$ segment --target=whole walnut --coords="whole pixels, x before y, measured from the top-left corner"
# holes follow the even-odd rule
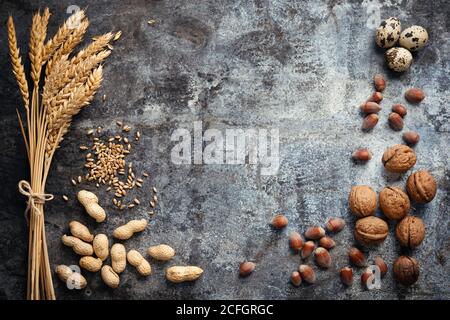
[[[413,173],[408,177],[406,185],[407,191],[409,195],[415,202],[422,203],[427,203],[433,200],[436,194],[437,186],[434,178],[428,171],[424,170],[420,170]]]
[[[383,212],[389,219],[398,220],[403,218],[409,213],[410,209],[410,201],[407,194],[399,188],[395,187],[385,187],[380,191],[379,198],[380,207]]]
[[[351,210],[353,214],[360,218],[372,215],[375,213],[377,206],[377,196],[375,192],[371,187],[364,185],[357,186],[352,186],[349,196],[349,205]]]
[[[419,217],[411,216],[407,216],[399,222],[396,228],[396,236],[400,243],[404,247],[408,247],[413,248],[419,246],[423,240],[425,236],[425,226],[423,222]]]
[[[397,173],[402,173],[407,171],[415,165],[416,161],[416,156],[414,150],[409,147],[405,145],[398,144],[388,148],[384,153],[382,159],[383,164],[386,170]]]
[[[406,256],[399,256],[394,263],[393,268],[394,275],[397,281],[405,286],[409,286],[413,284],[417,281],[420,274],[419,264],[414,258]]]
[[[363,218],[356,221],[355,230],[354,234],[357,241],[365,245],[375,245],[379,244],[385,240],[388,234],[388,224],[383,220],[377,217],[373,216],[369,216],[364,218]]]

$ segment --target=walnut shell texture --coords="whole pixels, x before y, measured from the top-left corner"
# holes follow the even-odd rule
[[[397,173],[402,173],[407,171],[415,165],[416,161],[416,156],[414,150],[409,147],[405,145],[398,144],[388,148],[384,153],[382,159],[383,164],[386,170]]]
[[[423,240],[425,236],[425,226],[423,222],[419,217],[412,216],[408,216],[399,222],[396,228],[396,236],[402,247],[407,247],[414,248],[420,245]]]
[[[437,186],[434,178],[428,171],[424,170],[420,170],[413,173],[408,177],[406,185],[407,191],[409,195],[415,202],[422,203],[427,203],[433,200],[436,194]]]
[[[398,282],[404,285],[409,286],[415,283],[418,279],[420,274],[420,270],[418,262],[414,258],[406,256],[400,256],[394,263],[393,268],[394,276]]]
[[[377,196],[375,191],[371,187],[364,185],[357,186],[353,186],[350,192],[349,197],[349,205],[351,210],[353,214],[359,218],[361,218],[372,215],[375,213],[377,206]]]
[[[407,194],[399,188],[395,187],[384,187],[380,192],[379,197],[379,201],[380,207],[384,214],[390,219],[394,220],[398,220],[403,218],[409,213],[410,209],[410,201]]]
[[[388,224],[383,220],[377,217],[373,216],[368,216],[357,221],[355,227],[355,239],[359,242],[365,245],[375,245],[379,244],[385,240],[388,234]]]

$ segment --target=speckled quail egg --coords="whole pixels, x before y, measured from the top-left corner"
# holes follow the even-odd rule
[[[379,47],[386,48],[390,48],[394,46],[398,40],[400,36],[401,28],[401,24],[399,19],[395,17],[390,17],[382,22],[376,30],[376,42]]]
[[[395,47],[386,51],[385,56],[385,58],[389,68],[394,71],[399,72],[403,72],[407,70],[410,66],[412,62],[413,58],[411,53],[407,49],[400,47]]]
[[[428,40],[428,34],[426,29],[420,26],[415,25],[403,30],[400,36],[399,45],[411,51],[416,51],[420,50],[424,48]]]

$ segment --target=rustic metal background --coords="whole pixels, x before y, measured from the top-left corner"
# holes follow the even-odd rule
[[[88,290],[73,293],[55,278],[57,296],[61,299],[150,299],[177,298],[210,299],[246,298],[287,299],[450,299],[449,164],[450,7],[447,1],[278,1],[143,1],[29,1],[3,0],[0,5],[0,63],[1,141],[0,166],[2,189],[0,201],[0,299],[20,299],[26,297],[27,229],[23,215],[25,200],[17,191],[17,182],[27,177],[27,164],[15,113],[21,99],[10,69],[4,24],[9,13],[14,16],[22,52],[26,52],[31,15],[36,9],[49,6],[53,14],[50,24],[50,35],[67,16],[66,9],[71,3],[86,8],[91,24],[88,37],[112,30],[124,32],[105,66],[105,81],[93,104],[77,118],[56,156],[47,189],[57,198],[46,206],[46,227],[52,264],[76,264],[79,258],[59,241],[70,220],[77,219],[88,224],[92,231],[111,233],[116,226],[132,218],[148,217],[143,206],[121,213],[113,209],[109,196],[96,189],[108,213],[108,222],[98,225],[87,217],[74,197],[79,188],[70,185],[70,178],[83,172],[83,156],[77,146],[87,142],[86,129],[101,126],[110,134],[116,133],[115,120],[121,120],[140,130],[143,136],[132,157],[136,168],[151,172],[151,183],[137,193],[142,200],[148,198],[152,184],[160,189],[160,204],[146,231],[126,242],[126,247],[143,251],[150,245],[167,242],[177,250],[176,259],[167,263],[153,263],[153,276],[142,279],[131,266],[121,276],[121,286],[116,290],[109,289],[101,282],[99,274],[85,274],[89,282]],[[427,237],[418,249],[408,252],[420,261],[422,274],[417,284],[410,288],[398,287],[389,271],[380,290],[365,291],[357,279],[351,288],[344,288],[337,276],[338,269],[348,264],[346,252],[353,243],[352,228],[354,221],[348,212],[347,195],[352,184],[368,184],[378,190],[388,184],[403,186],[406,176],[387,175],[379,161],[385,148],[401,141],[401,133],[390,130],[386,122],[391,104],[402,101],[405,89],[412,86],[423,87],[428,97],[419,106],[409,106],[404,130],[417,130],[423,137],[416,149],[418,161],[414,169],[427,168],[436,177],[439,187],[435,200],[427,205],[415,207],[415,214],[423,218],[427,227]],[[176,166],[170,162],[171,134],[175,128],[191,128],[195,120],[202,120],[204,128],[279,128],[281,161],[278,175],[263,177],[255,166],[209,165]],[[294,229],[303,232],[308,225],[324,223],[329,216],[343,216],[350,226],[334,238],[339,245],[332,251],[333,267],[326,271],[317,271],[318,280],[315,285],[296,288],[289,284],[289,275],[300,263],[300,258],[288,251],[287,234]],[[404,26],[416,24],[426,27],[431,35],[429,47],[415,55],[412,70],[400,75],[391,73],[385,67],[382,50],[375,47],[373,23],[390,16],[398,16]],[[362,133],[358,106],[373,91],[371,79],[375,72],[386,73],[388,81],[380,122],[372,133]],[[195,283],[174,285],[164,281],[164,269],[171,264],[193,264],[205,268],[204,276]],[[370,258],[381,254],[390,265],[401,251],[392,233],[377,249],[364,249]],[[348,157],[359,146],[370,147],[375,158],[366,165],[355,165]],[[279,233],[270,229],[268,222],[276,212],[283,212],[290,220],[289,228]],[[256,272],[246,279],[239,279],[237,272],[239,262],[250,259],[257,263]],[[158,21],[153,28],[147,24],[149,18]],[[60,197],[66,193],[71,199],[67,204]],[[95,186],[83,184],[82,188],[95,190]],[[103,94],[107,96],[107,102],[100,101]]]

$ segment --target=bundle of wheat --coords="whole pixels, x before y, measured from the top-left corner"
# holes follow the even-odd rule
[[[7,23],[9,48],[13,72],[19,86],[23,101],[26,118],[22,120],[21,113],[16,109],[20,128],[26,147],[30,170],[30,181],[19,181],[19,191],[28,197],[26,215],[29,226],[29,249],[27,298],[32,300],[45,299],[55,299],[45,234],[44,221],[44,203],[54,197],[45,193],[45,187],[53,156],[69,127],[73,117],[91,102],[102,81],[102,63],[110,54],[110,43],[115,37],[110,32],[97,37],[90,44],[76,54],[72,51],[83,39],[89,24],[83,10],[78,11],[68,18],[52,38],[46,41],[47,26],[50,15],[48,7],[42,13],[38,12],[33,16],[29,44],[30,72],[33,88],[31,94],[18,47],[13,19],[10,15]],[[45,76],[42,89],[40,87],[41,77]]]

